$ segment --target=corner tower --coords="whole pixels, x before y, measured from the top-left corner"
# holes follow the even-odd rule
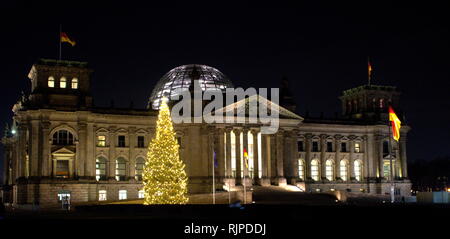
[[[87,66],[87,62],[85,62],[45,59],[40,59],[32,67],[27,77],[31,80],[31,92],[26,105],[31,108],[67,108],[86,109],[92,107],[92,102],[90,78],[91,71]]]
[[[341,97],[339,97],[342,103],[342,111],[343,115],[353,119],[362,119],[379,121],[380,120],[386,121],[388,116],[387,112],[389,104],[398,110],[400,94],[394,86],[370,85],[364,85],[344,91]]]

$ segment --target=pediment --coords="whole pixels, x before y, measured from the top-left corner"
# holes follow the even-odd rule
[[[75,152],[65,147],[63,147],[61,148],[56,150],[52,152],[52,155],[57,156],[74,156],[75,154]]]

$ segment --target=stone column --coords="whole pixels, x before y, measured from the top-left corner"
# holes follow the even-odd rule
[[[18,135],[19,133],[17,146],[18,148],[18,152],[19,152],[17,156],[18,160],[18,177],[24,177],[27,175],[26,168],[26,136],[27,126],[24,124],[20,124],[18,128]]]
[[[225,129],[226,139],[226,157],[225,161],[226,173],[226,177],[229,179],[233,178],[232,177],[231,158],[232,158],[231,147],[231,134],[232,128],[227,128]]]
[[[108,169],[107,176],[108,180],[115,180],[115,176],[116,158],[115,152],[116,138],[116,132],[115,134],[116,128],[114,127],[110,127],[109,130],[109,135],[108,139],[109,147],[109,152]]]
[[[262,160],[261,159],[262,166],[261,164],[262,173],[262,177],[260,181],[261,185],[264,186],[269,186],[270,184],[270,156],[271,155],[270,148],[270,135],[265,134],[261,134],[261,150],[262,156],[261,154]]]
[[[402,178],[408,178],[407,163],[407,158],[406,145],[407,137],[406,139],[406,134],[400,136],[399,148],[401,160],[401,166]]]
[[[128,131],[129,133],[129,158],[128,163],[129,161],[129,167],[126,167],[129,169],[127,173],[128,179],[135,180],[135,171],[136,159],[134,153],[137,147],[137,143],[136,128],[134,127],[129,127]]]
[[[40,132],[39,125],[39,121],[37,120],[31,120],[31,125],[29,135],[29,149],[28,153],[29,157],[29,176],[34,177],[38,177],[39,175],[39,166],[40,168],[39,161],[39,136]]]
[[[240,147],[240,136],[241,130],[239,129],[234,129],[235,139],[236,145],[235,143],[236,159],[236,183],[234,184],[241,184],[241,165],[242,153]]]
[[[284,132],[283,130],[279,130],[279,131],[276,135],[276,177],[275,184],[279,186],[287,185],[286,184],[286,179],[284,173],[284,147],[285,141],[284,137]]]
[[[76,163],[76,172],[75,174],[80,177],[84,177],[85,175],[85,168],[86,156],[87,136],[87,126],[86,122],[78,122],[78,145],[76,154],[78,155]]]
[[[326,178],[326,161],[327,159],[325,158],[326,152],[326,139],[327,135],[323,134],[321,134],[320,137],[320,170],[321,170],[320,174],[322,178],[322,180],[325,180]]]
[[[368,134],[367,137],[366,149],[364,153],[366,155],[368,167],[368,173],[367,173],[370,180],[374,180],[378,175],[377,174],[377,158],[374,145],[378,145],[374,142],[375,138],[373,134]]]
[[[42,138],[41,136],[42,141],[42,145],[41,166],[41,176],[46,177],[52,176],[50,174],[51,170],[50,169],[51,163],[49,137],[50,129],[49,131],[50,125],[51,124],[47,121],[43,122],[42,122],[41,126],[42,130]]]
[[[349,160],[350,178],[351,180],[355,180],[354,162],[354,141],[356,137],[353,135],[351,135],[347,138],[349,138],[349,142],[348,140],[349,146],[348,144],[349,152]]]
[[[341,178],[340,170],[340,166],[341,158],[340,153],[341,147],[340,149],[341,140],[342,136],[340,135],[336,135],[334,136],[335,152],[335,165],[337,169],[336,172],[336,176],[337,178]]]
[[[362,138],[361,146],[360,146],[362,150],[363,156],[363,167],[362,180],[365,181],[370,177],[369,172],[369,165],[367,151],[367,142],[368,138],[367,135],[363,135]]]
[[[260,186],[259,173],[259,163],[258,138],[258,130],[254,129],[250,131],[252,132],[253,138],[253,169],[254,167],[253,176],[255,184],[259,184]]]
[[[95,156],[97,142],[95,141],[97,140],[95,136],[96,134],[96,128],[92,123],[88,123],[87,126],[87,130],[86,134],[87,140],[86,150],[85,171],[85,177],[89,178],[90,180],[94,180],[96,175],[96,154]]]
[[[298,133],[297,131],[293,131],[291,135],[291,159],[292,165],[291,163],[292,170],[292,174],[295,180],[295,182],[293,182],[291,183],[295,185],[297,179],[299,178],[298,169],[299,165],[298,164],[299,154],[297,144]]]
[[[311,179],[311,156],[312,138],[312,134],[309,133],[305,135],[305,173],[306,173],[305,177],[305,181],[309,179],[310,181]]]
[[[220,128],[215,131],[215,141],[213,142],[217,143],[216,147],[216,159],[218,163],[217,170],[217,177],[219,182],[222,183],[224,182],[225,170],[225,162],[226,164],[225,155],[224,129]]]
[[[383,136],[381,135],[377,135],[376,138],[375,145],[377,145],[377,152],[378,152],[376,160],[377,160],[378,166],[379,177],[382,178],[384,178],[383,165]],[[386,179],[388,179],[387,177]]]

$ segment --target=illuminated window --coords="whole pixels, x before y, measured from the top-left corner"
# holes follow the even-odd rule
[[[300,179],[303,180],[304,180],[305,174],[305,168],[304,161],[303,159],[299,159],[298,162],[298,174]]]
[[[138,190],[138,198],[142,199],[143,197],[144,199],[144,190],[140,190],[139,192]]]
[[[106,180],[106,159],[102,157],[100,157],[96,159],[96,179],[97,181],[102,180]]]
[[[340,163],[340,177],[343,181],[347,181],[348,179],[348,164],[346,160],[341,160]]]
[[[311,177],[314,181],[318,181],[319,179],[319,161],[316,159],[315,159],[311,161]]]
[[[48,87],[53,88],[55,87],[55,80],[53,76],[50,76],[48,79]]]
[[[77,78],[73,78],[71,82],[71,88],[73,89],[77,89],[78,87],[78,79]]]
[[[388,160],[384,160],[383,165],[383,176],[388,179],[390,179],[391,171],[390,165],[390,161]]]
[[[124,181],[125,179],[126,173],[125,175],[126,169],[126,163],[125,159],[120,157],[116,161],[116,180],[119,181]]]
[[[53,145],[73,145],[74,141],[74,139],[73,134],[66,130],[59,130],[53,134],[52,141]]]
[[[357,181],[361,181],[362,171],[362,166],[360,161],[359,160],[355,160],[354,163],[354,170],[355,178]]]
[[[62,190],[63,191],[59,191],[57,195],[58,199],[58,202],[60,202],[64,200],[70,201],[71,193],[72,192],[68,191]]]
[[[332,160],[327,160],[326,163],[325,174],[326,172],[326,177],[329,181],[333,181],[334,177],[333,162]]]
[[[107,191],[105,190],[99,190],[99,201],[106,201],[107,199]]]
[[[106,145],[106,136],[102,135],[98,135],[100,136],[97,136],[97,146],[100,147],[105,147]]]
[[[66,80],[67,81],[65,77],[61,77],[60,80],[60,88],[66,88],[66,82],[67,84]]]
[[[360,143],[358,142],[356,142],[354,146],[354,152],[356,153],[360,153],[361,152]]]
[[[119,200],[126,200],[127,198],[127,190],[119,190]]]
[[[142,181],[143,167],[144,169],[145,160],[142,158],[140,157],[136,159],[135,170],[135,179],[139,181]]]

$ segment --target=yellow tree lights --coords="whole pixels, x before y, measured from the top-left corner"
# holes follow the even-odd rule
[[[186,165],[179,159],[179,146],[176,139],[169,108],[167,104],[167,99],[163,99],[160,108],[156,128],[156,136],[149,145],[147,157],[143,172],[144,196],[144,205],[157,204],[185,204],[188,202],[187,191],[187,182],[188,178],[184,169]]]

